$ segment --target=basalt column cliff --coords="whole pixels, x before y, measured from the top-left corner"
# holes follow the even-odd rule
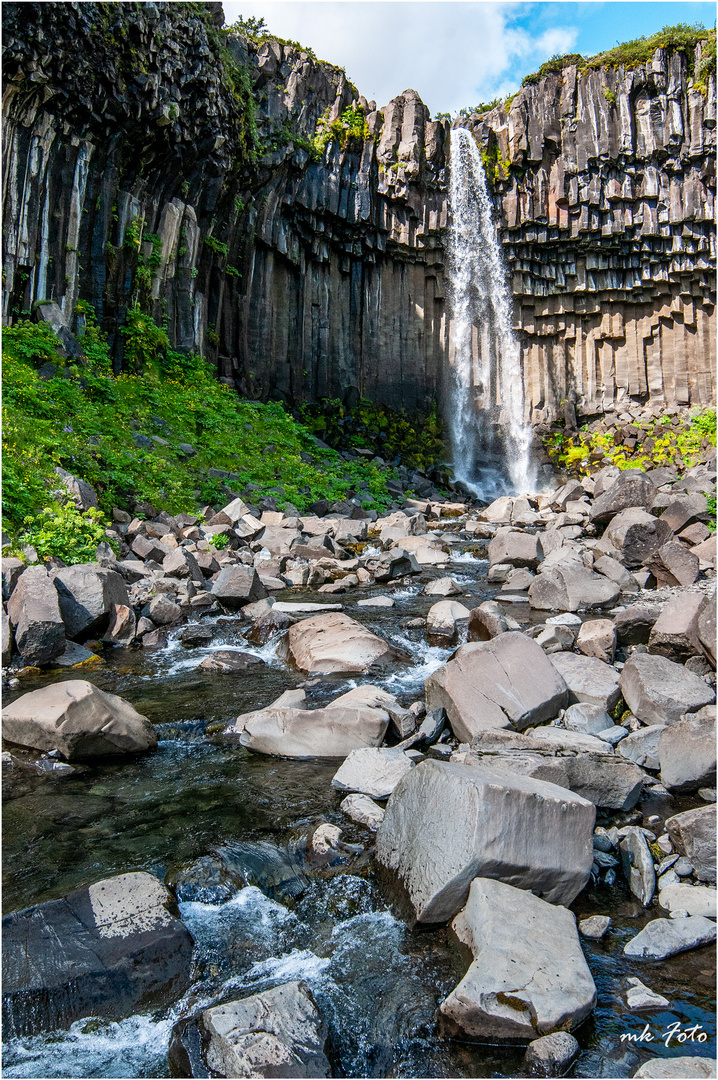
[[[446,232],[449,122],[436,122],[413,90],[380,109],[360,96],[341,71],[293,45],[223,33],[221,5],[165,4],[5,4],[4,316],[12,318],[43,300],[56,300],[71,330],[84,318],[82,300],[92,305],[121,364],[122,328],[128,307],[139,301],[181,349],[201,351],[247,397],[295,402],[359,393],[395,407],[426,410],[446,393],[450,330],[444,299],[443,248]],[[709,404],[714,395],[714,200],[715,75],[697,83],[701,51],[659,51],[644,65],[584,71],[570,66],[522,89],[509,105],[460,122],[474,131],[491,175],[496,218],[512,285],[523,359],[527,412],[535,423],[556,417],[568,399],[580,414],[598,413],[629,397],[674,405]]]

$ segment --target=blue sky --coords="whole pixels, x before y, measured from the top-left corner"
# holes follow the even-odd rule
[[[576,52],[592,55],[625,41],[679,22],[715,25],[715,4],[700,2],[570,2],[503,2],[463,0],[395,0],[391,3],[380,0],[225,0],[224,8],[228,24],[241,15],[263,17],[271,31],[284,38],[298,40],[314,49],[319,57],[343,66],[361,93],[381,106],[409,87],[417,90],[432,112],[454,112],[518,89],[522,78],[555,53]]]

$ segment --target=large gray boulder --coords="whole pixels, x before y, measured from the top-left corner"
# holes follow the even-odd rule
[[[488,641],[470,642],[460,648],[451,660],[431,675],[425,684],[427,710],[444,708],[454,733],[460,740],[469,742],[479,731],[513,726],[518,730],[550,720],[568,703],[568,693],[565,683],[539,645],[519,632],[506,632]]]
[[[284,694],[268,708],[241,715],[227,731],[240,735],[240,742],[249,749],[262,753],[288,757],[346,757],[354,750],[381,745],[390,721],[390,713],[370,699],[364,701],[352,691],[335,699],[322,709],[305,709],[306,698],[303,691],[291,691]]]
[[[44,751],[59,751],[67,760],[77,760],[101,756],[143,752],[157,746],[156,730],[148,719],[140,714],[127,702],[118,696],[102,691],[86,680],[70,680],[40,688],[22,696],[2,709],[2,738],[18,745]]]
[[[691,1055],[680,1055],[667,1058],[654,1057],[643,1063],[633,1075],[636,1080],[707,1080],[716,1076],[716,1069],[715,1062],[710,1058]]]
[[[82,642],[91,638],[101,636],[109,626],[113,605],[129,606],[130,602],[125,582],[118,572],[104,568],[98,562],[75,565],[60,569],[53,574],[53,582],[58,595],[60,610],[65,627],[66,636],[71,640]]]
[[[614,623],[619,644],[624,645],[647,644],[653,627],[660,616],[661,610],[659,605],[637,604],[629,606],[617,614]]]
[[[716,643],[717,639],[716,628],[716,589],[714,588],[705,595],[703,606],[699,613],[697,627],[700,644],[705,655],[715,669],[716,663]]]
[[[649,479],[639,470],[626,470],[620,474],[612,484],[594,501],[590,513],[590,520],[598,525],[609,521],[622,510],[631,507],[641,507],[648,510],[652,506],[655,496],[655,488]]]
[[[223,606],[231,610],[235,610],[249,603],[257,601],[266,597],[267,593],[257,573],[253,568],[242,565],[233,565],[222,568],[212,587],[212,593]]]
[[[622,511],[615,516],[606,529],[602,544],[608,541],[618,560],[629,569],[637,569],[656,554],[663,545],[674,538],[668,525],[639,507],[632,507]]]
[[[95,490],[90,484],[57,466],[54,471],[58,477],[62,486],[72,499],[77,509],[83,511],[98,507],[98,496]]]
[[[684,663],[689,657],[702,654],[702,650],[698,632],[698,619],[705,600],[703,593],[691,593],[683,592],[672,598],[665,606],[650,633],[648,644],[650,653],[664,656],[679,663]]]
[[[10,597],[19,579],[26,567],[25,563],[20,559],[13,557],[6,557],[1,559],[2,577],[2,600],[7,601]]]
[[[699,916],[671,919],[656,919],[650,922],[633,938],[623,948],[624,955],[638,959],[660,960],[714,941],[716,940],[716,923],[708,918]]]
[[[609,712],[618,702],[620,695],[618,673],[611,666],[596,658],[565,652],[551,654],[550,660],[565,682],[569,690],[569,700],[599,706]]]
[[[377,834],[377,859],[402,881],[419,922],[434,923],[447,921],[464,905],[473,877],[489,876],[524,889],[533,889],[552,902],[570,903],[586,884],[593,858],[592,839],[595,806],[564,788],[487,765],[475,766],[427,759],[405,775],[390,797],[383,822]]]
[[[537,575],[531,583],[528,592],[530,606],[538,610],[553,610],[565,612],[600,609],[615,604],[620,596],[620,586],[605,576],[594,572],[575,559],[568,559],[558,565]]]
[[[664,729],[658,744],[658,754],[661,782],[670,790],[689,792],[705,786],[714,786],[716,773],[716,711],[714,705],[705,707],[694,714],[687,716]]]
[[[715,694],[705,681],[682,666],[663,657],[647,654],[633,654],[622,670],[619,680],[621,691],[630,709],[637,718],[647,725],[673,724],[685,713],[694,712],[715,701]]]
[[[413,759],[401,749],[396,748],[364,748],[351,751],[333,778],[332,786],[342,791],[359,793],[378,799],[385,799],[391,794],[402,777],[416,765]]]
[[[653,770],[660,770],[660,762],[658,756],[658,748],[662,733],[667,730],[666,726],[658,724],[640,728],[620,741],[616,750],[618,755],[642,767]]]
[[[57,593],[45,568],[37,564],[27,567],[19,578],[7,604],[7,611],[15,636],[16,646],[26,665],[40,665],[47,664],[64,650],[66,641],[65,630],[60,611]]]
[[[700,566],[699,557],[686,545],[679,540],[675,539],[662,545],[651,559],[646,561],[647,568],[651,570],[660,586],[692,585],[698,578],[700,573]]]
[[[395,657],[396,652],[388,643],[348,616],[338,612],[329,612],[300,621],[290,628],[286,640],[287,657],[300,670],[308,674],[341,672],[354,673],[365,673],[371,666],[387,664]]]
[[[450,1033],[483,1041],[534,1040],[537,1036],[576,1027],[590,1014],[596,1004],[596,988],[581,948],[574,915],[565,907],[549,904],[531,893],[498,881],[477,877],[471,884],[467,905],[453,921],[452,926],[461,942],[471,950],[474,960],[464,978],[439,1007]]]
[[[666,820],[665,826],[676,849],[690,860],[699,881],[716,882],[716,805],[713,804],[680,813]]]
[[[539,535],[504,527],[498,529],[494,537],[488,545],[488,553],[490,565],[501,564],[510,564],[516,567],[527,567],[535,570],[543,558],[543,551]]]
[[[103,880],[59,899],[8,914],[3,920],[3,1021],[5,1036],[35,1035],[38,1031],[68,1026],[79,1018],[89,1015],[117,1019],[138,1012],[147,1012],[166,1005],[181,996],[189,984],[192,939],[184,924],[167,910],[173,900],[167,888],[149,873],[134,872]]]
[[[243,999],[233,1001],[205,1010],[201,1015],[199,1026],[204,1035],[204,1059],[213,1075],[224,1077],[310,1078],[331,1076],[330,1066],[324,1051],[328,1031],[305,982],[292,981]]]

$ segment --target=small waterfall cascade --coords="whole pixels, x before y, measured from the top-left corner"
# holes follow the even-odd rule
[[[448,277],[451,321],[449,354],[453,380],[449,403],[449,425],[455,476],[482,498],[494,498],[499,495],[532,491],[536,483],[530,459],[531,428],[524,420],[523,376],[519,344],[512,330],[512,303],[498,240],[480,151],[470,131],[459,128],[451,131],[450,184],[450,220],[448,244]]]

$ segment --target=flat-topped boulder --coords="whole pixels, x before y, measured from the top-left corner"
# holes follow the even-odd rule
[[[534,570],[542,560],[544,555],[539,535],[501,526],[488,546],[488,553],[490,565],[499,564],[510,564],[516,567],[527,567]]]
[[[385,799],[391,794],[402,777],[416,765],[410,756],[399,748],[364,748],[351,751],[333,778],[332,786],[343,791],[360,793],[378,799]]]
[[[716,938],[716,922],[703,916],[689,916],[689,917],[652,920],[633,938],[624,947],[623,951],[625,955],[636,959],[659,960],[714,942]]]
[[[532,889],[553,902],[570,903],[586,884],[593,858],[592,837],[595,806],[566,789],[491,766],[476,766],[426,759],[401,779],[390,797],[383,822],[377,834],[377,860],[396,874],[405,888],[419,923],[442,923],[457,913],[466,901],[471,880],[477,876],[489,876],[524,889]]]
[[[550,904],[529,892],[495,880],[478,877],[472,882],[466,906],[453,921],[452,927],[462,943],[471,950],[474,960],[464,978],[439,1007],[449,1033],[488,1042],[514,1040],[533,1041],[537,1036],[578,1027],[592,1011],[596,1002],[596,988],[581,948],[574,914],[565,907]]]
[[[137,712],[133,706],[119,696],[105,692],[86,680],[69,680],[40,688],[24,695],[5,707],[2,712],[2,738],[18,745],[43,751],[57,751],[69,760],[78,760],[101,756],[144,752],[157,746],[156,730],[148,719]]]
[[[506,632],[486,641],[469,642],[458,650],[452,659],[431,675],[425,683],[427,709],[444,708],[455,735],[461,740],[469,742],[478,732],[489,729],[513,727],[519,730],[552,719],[568,702],[568,691],[565,683],[539,644],[518,632]]]
[[[183,923],[168,911],[173,896],[151,873],[133,872],[102,880],[56,900],[8,914],[3,920],[3,1023],[6,1036],[34,1035],[38,1031],[68,1026],[82,1016],[99,1016],[115,1020],[137,1012],[147,1012],[166,1005],[180,997],[189,984],[193,938]]]
[[[613,606],[620,596],[620,586],[605,576],[594,572],[575,559],[567,559],[557,565],[538,574],[531,583],[528,592],[530,606],[536,609],[574,612],[581,610],[595,610]]]
[[[658,743],[658,757],[661,773],[661,782],[670,790],[687,792],[715,785],[716,769],[716,706],[710,705],[664,728]]]
[[[600,706],[604,710],[610,710],[617,704],[620,696],[619,675],[614,668],[595,657],[585,656],[567,652],[551,653],[550,660],[563,679],[569,689],[570,701]]]
[[[622,510],[631,507],[651,508],[655,497],[655,488],[646,475],[639,470],[624,470],[605,491],[594,500],[590,513],[590,520],[598,525],[609,521]]]
[[[694,712],[715,701],[715,692],[704,680],[680,665],[662,656],[636,653],[632,655],[623,668],[619,680],[621,691],[630,709],[637,718],[647,725],[674,724],[683,714]]]
[[[286,640],[287,658],[299,669],[309,674],[342,672],[353,673],[364,673],[375,665],[384,665],[394,659],[396,652],[391,645],[345,614],[332,612],[302,620],[290,628]]]

